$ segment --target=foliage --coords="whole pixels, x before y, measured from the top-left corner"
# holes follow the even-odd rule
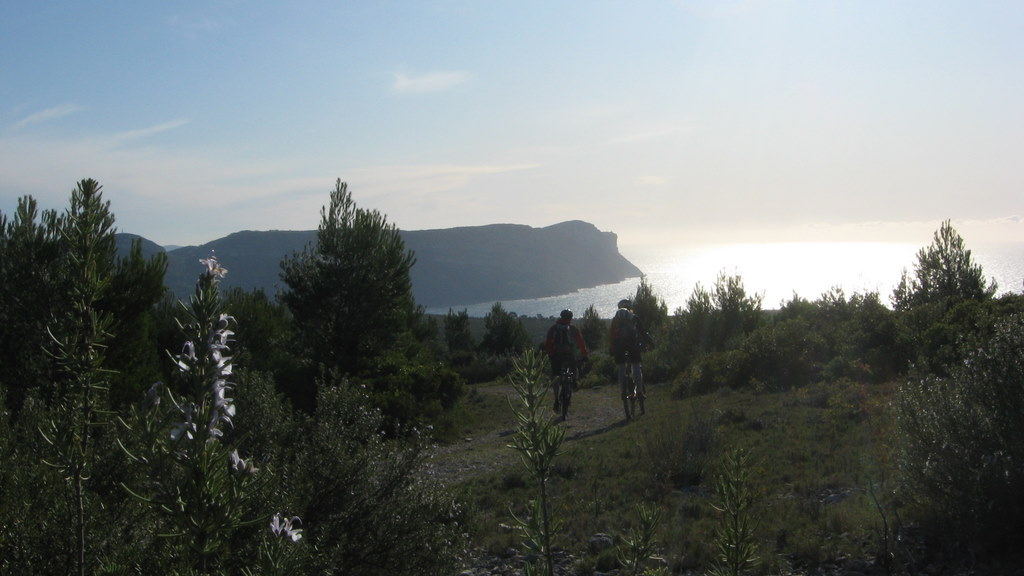
[[[368,391],[375,405],[381,410],[383,418],[382,422],[387,432],[396,433],[405,425],[427,425],[447,429],[452,424],[448,419],[452,414],[457,403],[464,393],[463,379],[453,369],[440,362],[426,363],[411,363],[400,353],[386,353],[377,357],[374,363],[366,371],[351,378],[352,384],[361,386]]]
[[[896,399],[898,434],[904,497],[916,503],[939,522],[951,522],[970,540],[1009,546],[1019,541],[1024,532],[1024,468],[1021,464],[1024,460],[1024,315],[1015,314],[997,322],[992,337],[972,345],[963,363],[955,367],[948,377],[931,376],[902,384]]]
[[[765,573],[792,573],[809,566],[838,562],[842,558],[866,558],[878,548],[877,510],[860,489],[866,475],[887,478],[888,413],[888,386],[818,384],[775,392],[725,391],[671,401],[664,383],[654,383],[646,417],[629,424],[619,421],[588,433],[569,427],[547,486],[553,509],[563,523],[558,539],[577,551],[596,533],[616,534],[640,528],[634,509],[639,501],[666,510],[656,555],[664,558],[674,574],[703,572],[714,564],[716,534],[722,515],[713,508],[715,476],[724,470],[711,468],[737,446],[757,454],[759,465],[750,471],[751,488],[758,494],[752,513],[762,526],[754,533]],[[518,462],[510,461],[490,474],[465,478],[459,484],[473,502],[474,541],[500,555],[511,545],[514,532],[500,529],[509,503],[527,502],[538,492]],[[615,386],[602,386],[573,395],[579,412],[605,411],[619,401]],[[504,399],[504,387],[479,387],[480,394],[494,394],[495,403]],[[489,430],[501,431],[511,429],[505,418],[496,418]],[[893,486],[882,482],[880,490],[886,494]],[[613,570],[614,562],[600,569]]]
[[[37,389],[50,380],[53,370],[47,351],[52,349],[53,343],[47,332],[47,324],[52,318],[51,312],[59,309],[58,303],[62,294],[62,277],[59,270],[60,246],[60,222],[55,211],[44,211],[40,217],[36,201],[30,197],[20,198],[12,221],[0,212],[0,322],[3,326],[0,336],[0,382],[7,391],[7,405],[16,410],[21,406],[29,390]]]
[[[762,390],[776,390],[807,385],[822,379],[856,378],[877,382],[885,381],[904,371],[912,355],[912,347],[906,338],[897,314],[882,305],[877,293],[855,294],[848,298],[840,288],[833,288],[811,302],[796,295],[776,312],[759,312],[756,299],[743,306],[733,306],[733,310],[747,308],[747,320],[741,321],[742,331],[734,334],[724,325],[719,302],[736,302],[736,297],[716,297],[698,287],[689,301],[688,310],[677,310],[667,331],[666,344],[670,350],[682,350],[669,372],[675,374],[676,394],[683,395],[704,393],[723,387],[735,388],[749,386]]]
[[[704,481],[709,459],[717,443],[715,438],[716,428],[714,415],[692,411],[685,414],[685,418],[657,422],[646,429],[638,445],[638,453],[650,464],[647,472],[652,480],[669,489],[686,490],[700,485]]]
[[[268,296],[261,290],[247,292],[237,288],[232,288],[223,292],[224,307],[229,310],[240,326],[244,326],[245,330],[235,335],[235,362],[245,367],[247,372],[259,372],[274,375],[275,379],[281,382],[288,382],[296,379],[301,369],[300,362],[289,344],[297,339],[291,316],[285,307]]]
[[[378,432],[383,425],[381,413],[370,406],[363,390],[339,380],[318,385],[317,413],[302,426],[298,442],[293,448],[290,458],[281,465],[293,472],[281,478],[289,500],[302,517],[310,545],[318,552],[309,559],[305,573],[323,574],[340,573],[351,575],[403,574],[444,575],[452,573],[454,562],[465,548],[462,508],[449,493],[424,473],[428,437],[412,429],[390,441]]]
[[[949,222],[945,221],[935,233],[932,243],[918,252],[914,276],[910,278],[906,271],[892,296],[893,307],[898,312],[901,337],[901,353],[907,358],[906,363],[913,362],[916,373],[948,376],[952,367],[963,361],[961,352],[971,348],[962,340],[988,337],[993,321],[1015,305],[1013,296],[995,300],[996,283],[986,281],[982,268],[972,260],[971,252]]]
[[[752,511],[756,500],[749,462],[749,455],[744,449],[735,449],[726,456],[723,470],[716,478],[714,486],[717,502],[713,507],[722,514],[721,524],[716,533],[717,561],[714,568],[709,572],[714,576],[737,576],[747,573],[759,564],[757,541],[754,534],[757,528],[757,521]]]
[[[703,353],[728,350],[735,347],[739,340],[756,329],[763,321],[760,295],[748,295],[740,276],[730,276],[723,273],[719,275],[712,290],[708,291],[698,283],[688,299],[685,311],[677,311],[674,318],[678,325],[670,329],[671,338],[669,345],[678,349],[683,359],[694,359]]]
[[[410,335],[415,312],[411,289],[410,269],[415,262],[414,254],[406,250],[399,231],[380,212],[358,208],[345,184],[339,180],[331,193],[329,206],[322,208],[316,243],[282,261],[282,279],[288,288],[279,296],[292,314],[306,354],[314,364],[349,373],[386,351],[399,348]]]
[[[84,575],[89,569],[87,562],[87,480],[93,473],[95,431],[103,427],[108,404],[105,397],[107,390],[104,366],[106,343],[110,340],[113,321],[111,314],[98,308],[98,304],[110,288],[109,282],[115,249],[112,230],[113,216],[109,211],[109,204],[102,201],[101,187],[94,180],[83,180],[72,194],[71,205],[62,231],[66,276],[70,292],[67,296],[68,307],[49,330],[56,343],[53,355],[59,369],[53,387],[48,390],[53,406],[53,415],[43,433],[52,450],[49,463],[68,481],[69,499],[75,512],[73,523],[76,543],[75,572]]]
[[[345,183],[338,180],[327,207],[322,209],[316,244],[282,262],[282,278],[289,288],[279,296],[294,317],[294,329],[304,347],[300,353],[308,362],[304,376],[298,384],[303,390],[289,392],[295,403],[312,411],[314,398],[308,388],[319,371],[336,372],[364,381],[374,380],[372,401],[400,423],[417,422],[428,416],[438,417],[437,406],[449,411],[461,391],[461,383],[455,373],[432,362],[430,350],[419,339],[435,336],[436,326],[422,321],[422,312],[413,302],[410,271],[415,262],[414,254],[406,250],[399,230],[377,211],[358,209]]]
[[[663,519],[663,511],[658,507],[641,504],[637,504],[636,511],[639,518],[639,527],[630,530],[623,540],[625,546],[618,549],[620,563],[625,567],[627,576],[637,576],[642,573],[645,563],[654,551],[656,542],[655,538],[657,530]]]
[[[992,297],[997,289],[996,282],[988,283],[981,267],[972,260],[971,251],[965,247],[964,241],[947,219],[934,234],[932,243],[918,252],[913,277],[909,277],[905,269],[900,283],[893,292],[892,298],[894,309],[903,311],[930,304],[948,306],[955,302],[966,299],[984,300]]]
[[[511,355],[518,355],[530,347],[530,337],[516,315],[505,310],[501,302],[495,302],[492,306],[491,310],[485,317],[485,326],[486,330],[480,346],[482,351],[488,354],[496,356]]]
[[[154,319],[150,311],[155,303],[161,300],[165,292],[163,280],[167,265],[166,254],[159,253],[146,260],[142,253],[141,242],[136,239],[132,243],[127,257],[116,259],[116,264],[110,274],[110,284],[104,298],[99,304],[99,308],[109,313],[113,323],[113,333],[107,349],[107,364],[111,368],[110,381],[110,393],[112,406],[118,409],[128,405],[144,392],[146,383],[159,379],[164,358],[156,344],[156,329]]]
[[[0,373],[0,384],[9,388],[8,405],[17,410],[29,390],[44,387],[54,378],[57,368],[51,360],[55,343],[47,333],[54,319],[62,318],[81,295],[75,285],[73,257],[89,259],[96,268],[91,273],[104,284],[91,306],[111,323],[104,346],[107,368],[111,369],[106,378],[114,405],[120,406],[138,390],[134,378],[155,376],[159,358],[152,347],[138,348],[142,342],[152,343],[147,309],[161,298],[166,259],[162,254],[145,261],[138,241],[134,241],[128,258],[116,258],[114,217],[102,196],[102,187],[94,180],[86,179],[79,182],[72,194],[67,212],[60,216],[54,211],[38,212],[36,201],[30,197],[21,198],[12,221],[0,212],[0,322],[5,328],[0,334],[0,362],[5,367]],[[92,233],[88,246],[81,244],[85,232]]]
[[[631,299],[632,312],[637,315],[644,329],[656,338],[668,317],[667,305],[656,293],[646,277],[642,277]]]
[[[688,301],[686,310],[678,310],[670,320],[661,358],[674,355],[667,372],[676,374],[676,395],[700,394],[721,387],[737,388],[749,385],[754,378],[758,357],[745,347],[746,338],[763,324],[764,316],[761,310],[761,296],[747,296],[740,277],[720,274],[712,292],[697,284]]]
[[[470,328],[470,321],[468,312],[465,308],[457,313],[450,309],[443,320],[443,333],[450,363],[456,366],[464,366],[471,363],[475,358],[475,350],[476,346]]]
[[[607,335],[608,327],[605,321],[601,319],[595,306],[592,304],[584,310],[581,318],[575,323],[583,336],[589,350],[595,351],[604,349],[604,340]]]
[[[761,343],[750,348],[762,350],[754,355],[761,359],[754,377],[762,381],[770,388],[805,385],[823,378],[830,381],[846,378],[864,379],[876,382],[886,381],[904,369],[907,356],[906,346],[902,344],[896,316],[881,304],[877,293],[855,294],[848,298],[840,288],[832,288],[812,303],[795,296],[780,309],[779,313],[751,336]]]
[[[122,471],[111,464],[109,414],[123,396],[127,374],[151,373],[155,351],[146,345],[144,334],[146,308],[160,296],[164,259],[144,261],[137,242],[126,259],[116,258],[114,217],[97,181],[86,178],[76,184],[64,215],[48,210],[40,215],[32,198],[21,198],[12,222],[0,213],[0,320],[5,325],[0,335],[0,383],[10,415],[10,434],[15,440],[2,471],[5,496],[24,497],[21,505],[6,502],[14,516],[26,519],[12,522],[9,537],[2,537],[6,564],[13,571],[82,573],[92,571],[114,547],[106,526],[127,511],[110,505],[122,495],[114,492]],[[44,549],[32,544],[31,534],[50,544]],[[126,351],[141,344],[134,356]]]
[[[131,462],[146,470],[142,484],[125,488],[159,514],[173,551],[168,568],[206,573],[226,569],[236,534],[258,521],[254,497],[258,492],[257,468],[251,460],[242,459],[238,448],[224,436],[236,416],[236,408],[231,394],[236,384],[227,379],[233,375],[233,358],[229,356],[233,335],[234,318],[224,312],[217,284],[226,272],[212,255],[202,262],[208,267],[201,276],[188,306],[182,306],[185,318],[181,325],[185,342],[180,354],[173,356],[181,378],[167,387],[156,383],[149,391],[146,402],[124,422],[129,439],[125,443]]]
[[[565,427],[543,428],[547,376],[529,343],[543,319],[519,318],[496,303],[482,329],[463,312],[445,317],[444,336],[400,288],[413,261],[382,216],[357,210],[340,181],[324,216],[325,252],[319,243],[283,266],[303,289],[273,303],[261,292],[216,292],[216,258],[178,326],[179,303],[159,302],[163,259],[143,260],[138,243],[122,261],[111,252],[113,217],[94,180],[81,181],[66,213],[38,212],[31,198],[22,199],[11,220],[0,213],[0,406],[0,490],[0,573],[383,573],[454,574],[470,527],[507,550],[512,533],[485,534],[505,517],[511,509],[529,549],[548,566],[555,538],[578,542],[598,531],[627,533],[622,561],[635,572],[654,540],[653,510],[674,510],[657,529],[675,573],[715,564],[728,573],[751,566],[741,558],[760,555],[766,572],[787,572],[786,562],[810,564],[889,551],[889,517],[880,539],[875,481],[898,522],[932,521],[978,553],[1009,550],[1022,534],[1022,460],[1024,296],[995,297],[948,222],[918,258],[917,277],[906,276],[899,307],[889,311],[874,293],[851,295],[834,288],[812,301],[795,296],[778,311],[762,311],[760,297],[747,295],[739,276],[720,275],[713,290],[698,289],[670,318],[645,278],[633,299],[658,343],[644,357],[652,401],[647,419],[566,437]],[[513,440],[529,474],[500,468],[491,476],[444,486],[428,467],[429,441],[481,436],[489,404],[479,386],[465,396],[462,374],[486,381],[513,369],[517,384],[536,383],[532,399],[513,409],[520,426]],[[607,326],[591,305],[577,322],[597,353],[577,401],[581,410],[599,410],[589,397],[607,393],[615,368],[599,343]],[[713,479],[706,470],[728,445],[757,451],[764,463],[755,475],[729,465]],[[361,292],[367,277],[335,294],[336,281],[352,270],[374,268],[376,258],[395,281],[371,294]],[[332,345],[365,326],[373,330],[350,352]],[[909,378],[894,404],[897,432],[888,412],[892,380]],[[157,375],[167,384],[127,411]],[[758,497],[742,509],[742,482]],[[902,484],[894,493],[889,475],[898,465]],[[634,521],[636,502],[649,503],[648,514]],[[512,429],[507,408],[494,431]],[[398,286],[386,304],[368,300]],[[486,337],[477,350],[468,323]],[[231,387],[233,365],[247,368]],[[871,501],[859,486],[871,477]],[[682,400],[666,398],[670,381]],[[473,499],[473,509],[461,506],[462,493]],[[141,497],[125,501],[124,486]],[[306,297],[295,310],[286,299]],[[120,417],[131,429],[108,424]]]
[[[516,363],[510,378],[520,404],[511,406],[518,422],[511,446],[519,453],[522,462],[534,481],[536,491],[525,516],[514,516],[528,552],[540,558],[541,567],[530,563],[526,566],[526,574],[534,574],[538,568],[549,576],[554,575],[552,539],[560,530],[561,523],[552,517],[548,489],[548,484],[553,467],[554,460],[559,454],[565,435],[565,428],[556,424],[546,409],[545,401],[547,386],[545,363],[542,356],[534,350],[528,350]]]

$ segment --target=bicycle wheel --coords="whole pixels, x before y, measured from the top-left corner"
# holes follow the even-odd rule
[[[631,421],[634,417],[635,411],[635,397],[633,393],[635,388],[633,382],[632,374],[629,366],[627,363],[626,368],[624,387],[623,405],[626,419]]]
[[[567,418],[569,406],[571,402],[572,388],[572,375],[570,371],[566,370],[562,374],[560,378],[559,394],[560,398],[561,419],[564,420]]]
[[[629,387],[630,415],[631,419],[636,417],[636,409],[638,400],[636,383],[632,375],[632,370],[630,370],[629,381]]]

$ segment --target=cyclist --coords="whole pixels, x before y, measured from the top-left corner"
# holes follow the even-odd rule
[[[559,319],[547,330],[544,347],[546,353],[550,358],[553,378],[552,387],[554,394],[554,412],[559,413],[561,408],[560,404],[559,383],[561,373],[565,366],[569,365],[578,378],[579,370],[577,359],[577,352],[581,361],[586,362],[589,356],[589,351],[581,332],[572,323],[573,313],[570,309],[561,310]]]
[[[623,299],[618,302],[618,308],[612,319],[609,330],[609,352],[613,357],[617,367],[617,377],[620,388],[620,393],[628,420],[630,416],[628,408],[629,395],[633,392],[628,389],[627,374],[627,363],[631,365],[633,379],[639,394],[643,394],[644,389],[641,362],[641,337],[642,331],[637,316],[632,312],[630,299]],[[641,413],[645,412],[641,402]]]

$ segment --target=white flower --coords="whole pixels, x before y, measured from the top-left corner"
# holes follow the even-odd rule
[[[171,399],[177,409],[184,417],[183,421],[173,426],[170,433],[171,440],[176,441],[183,437],[192,440],[195,436],[197,428],[194,422],[194,418],[196,411],[195,405],[190,403],[183,405],[176,402],[172,395]]]
[[[175,357],[175,361],[179,368],[182,372],[189,372],[197,360],[194,343],[191,341],[186,341],[183,346],[182,353],[176,356]]]
[[[215,278],[222,278],[227,274],[227,270],[225,268],[221,267],[215,255],[211,252],[210,258],[202,259],[198,261],[207,267],[207,274]]]
[[[147,390],[145,403],[147,407],[154,408],[159,407],[161,399],[160,398],[160,389],[163,383],[159,382],[156,382]]]
[[[195,428],[194,424],[189,422],[183,422],[176,425],[171,429],[170,436],[173,441],[178,441],[183,435],[190,440],[194,437]]]
[[[292,525],[295,524],[301,524],[301,521],[296,515],[289,519],[283,519],[280,513],[276,513],[272,519],[270,526],[271,530],[277,536],[290,538],[294,543],[302,538],[302,529]]]
[[[235,449],[229,454],[230,462],[230,468],[234,473],[241,474],[245,473],[254,474],[258,469],[250,462],[248,462],[239,456],[237,449]]]
[[[222,334],[224,339],[222,342],[226,341],[227,336],[233,335],[234,333],[227,329],[230,323],[235,320],[233,316],[225,313],[221,313],[218,319],[216,330],[218,334]]]

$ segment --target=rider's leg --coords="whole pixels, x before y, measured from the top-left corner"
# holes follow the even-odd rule
[[[627,375],[627,366],[624,362],[617,364],[617,377],[620,390],[620,394],[623,400],[626,400],[628,394]]]
[[[629,399],[630,389],[629,382],[627,378],[627,366],[625,362],[617,363],[617,372],[621,398],[623,406],[627,419],[630,419]]]
[[[644,401],[646,397],[646,389],[643,380],[642,365],[637,363],[633,365],[633,378],[636,385],[636,393],[640,408],[641,415],[646,413]]]
[[[553,397],[554,399],[553,410],[556,414],[560,412],[559,381],[560,375],[560,363],[554,358],[552,358],[552,384],[551,382]]]

